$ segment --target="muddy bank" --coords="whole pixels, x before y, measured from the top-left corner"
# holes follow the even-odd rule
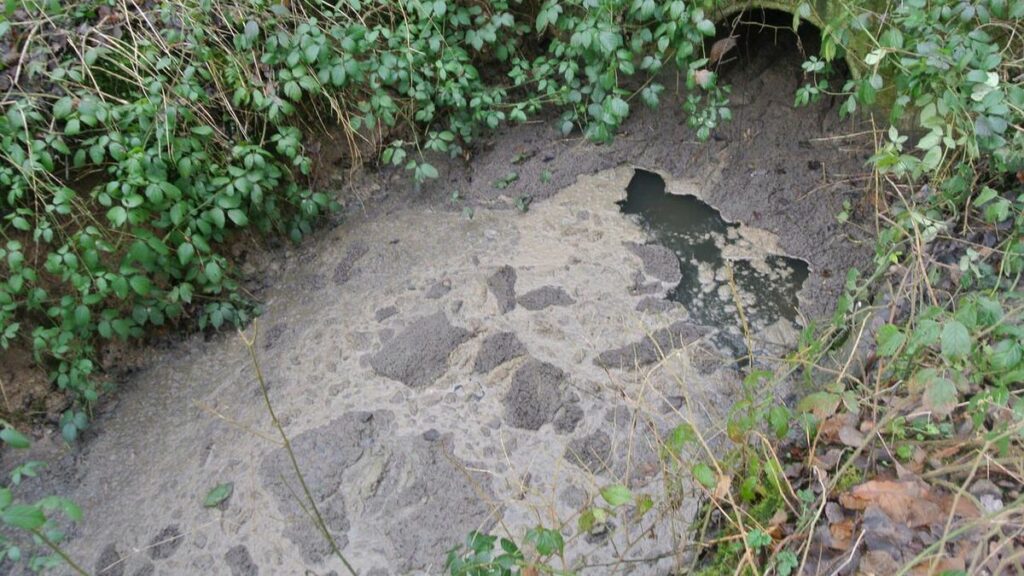
[[[800,58],[784,46],[746,52],[723,72],[735,88],[734,121],[702,145],[673,113],[680,103],[666,101],[658,112],[637,111],[615,143],[604,147],[557,136],[547,123],[528,124],[499,135],[467,165],[452,160],[440,180],[417,193],[399,176],[365,175],[357,186],[365,207],[298,248],[283,250],[251,264],[267,314],[246,333],[254,337],[275,408],[289,433],[326,522],[360,574],[440,574],[446,551],[472,530],[488,530],[517,539],[537,523],[564,529],[568,565],[587,573],[665,574],[680,563],[699,492],[688,486],[666,498],[657,440],[679,422],[689,421],[714,437],[743,377],[734,361],[709,338],[717,328],[696,324],[683,303],[660,306],[680,274],[657,248],[643,248],[651,238],[618,208],[636,165],[665,174],[670,186],[686,186],[729,219],[750,226],[784,252],[811,264],[800,307],[811,318],[825,312],[841,286],[843,270],[867,256],[834,220],[844,200],[854,196],[863,153],[836,136],[850,127],[834,123],[828,108],[791,109]],[[48,443],[57,458],[40,487],[73,498],[86,511],[67,548],[99,574],[341,574],[294,498],[297,488],[270,426],[245,348],[236,335],[209,338],[195,336],[165,351],[152,351],[143,370],[126,380],[87,440],[61,456],[58,441]],[[626,516],[581,534],[574,519],[599,496],[599,488],[616,481],[656,500],[652,515],[636,522]],[[233,481],[235,492],[223,507],[205,509],[201,503],[211,487]],[[491,184],[514,169],[520,178],[504,190]],[[534,198],[526,214],[513,209],[521,194]]]

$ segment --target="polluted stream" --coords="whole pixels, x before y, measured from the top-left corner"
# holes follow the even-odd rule
[[[245,335],[253,339],[273,404],[325,523],[359,574],[440,574],[447,551],[476,530],[521,538],[539,523],[564,527],[567,569],[592,563],[642,574],[666,574],[682,560],[677,554],[699,501],[700,490],[683,478],[681,503],[666,495],[659,440],[684,421],[712,435],[740,391],[743,374],[731,352],[717,343],[728,327],[709,325],[707,313],[688,309],[686,269],[717,265],[731,256],[756,268],[776,254],[777,239],[763,230],[725,224],[712,209],[695,198],[659,211],[656,198],[637,199],[629,183],[652,176],[626,166],[585,176],[523,214],[480,208],[470,221],[457,213],[406,209],[342,226],[321,238],[286,269],[281,283],[266,292],[266,313]],[[277,444],[242,338],[225,336],[208,342],[196,337],[158,357],[121,392],[116,415],[73,461],[57,464],[71,475],[61,490],[88,511],[68,550],[92,561],[97,574],[305,574],[342,574],[344,570],[296,498],[302,494],[286,451]],[[574,519],[600,502],[600,488],[618,482],[658,503],[648,519],[616,514],[582,532]],[[766,313],[752,328],[753,341],[772,333],[778,347],[792,344],[789,318]],[[769,312],[765,297],[794,306],[792,290],[757,289],[738,281],[765,298],[751,297],[749,307]],[[211,508],[202,505],[208,491],[227,482],[233,487],[228,500]],[[726,303],[710,293],[706,309],[728,315]],[[668,190],[695,190],[690,181],[668,180]],[[643,221],[652,208],[668,222]],[[707,240],[697,249],[683,241],[690,236]]]
[[[653,243],[668,249],[678,258],[681,272],[678,284],[668,293],[667,298],[684,306],[693,322],[716,328],[716,341],[741,357],[747,354],[747,342],[742,333],[745,323],[749,330],[759,331],[779,321],[786,321],[798,328],[799,293],[810,271],[805,260],[767,251],[778,247],[757,245],[764,237],[744,235],[744,226],[724,220],[719,211],[692,194],[668,192],[663,177],[646,170],[637,170],[627,188],[627,198],[619,203],[624,214],[635,216]]]
[[[411,191],[402,176],[372,175],[357,185],[370,208],[316,234],[301,246],[254,257],[252,277],[266,313],[244,332],[254,343],[271,400],[327,527],[359,575],[443,574],[446,553],[474,530],[511,538],[529,550],[524,535],[539,524],[562,531],[566,554],[553,567],[585,574],[669,574],[688,566],[690,527],[704,492],[687,479],[669,483],[660,440],[685,421],[720,445],[729,407],[742,396],[744,350],[766,369],[794,343],[804,318],[824,315],[843,284],[830,268],[848,268],[869,255],[836,229],[835,214],[855,190],[847,184],[864,159],[850,142],[814,136],[848,131],[848,127],[822,123],[827,109],[792,110],[791,100],[801,60],[794,44],[749,49],[749,62],[722,76],[734,85],[735,121],[706,144],[697,145],[685,123],[666,123],[664,112],[637,110],[615,142],[604,146],[565,140],[540,122],[508,130],[468,166],[457,159],[442,165],[437,186]],[[144,349],[135,371],[126,375],[83,442],[69,448],[55,435],[37,441],[32,457],[52,462],[38,481],[18,488],[69,497],[82,507],[85,519],[70,530],[67,551],[96,575],[259,574],[346,574],[300,505],[289,457],[276,438],[242,336],[195,334],[169,345]],[[655,503],[642,518],[622,510],[583,531],[576,520],[587,510],[602,503],[601,488],[618,483]],[[202,505],[212,488],[230,483],[230,495],[214,507]],[[473,204],[470,219],[461,205],[449,205],[453,189]],[[519,178],[501,190],[491,185],[513,167]],[[515,210],[515,198],[534,197],[525,213]],[[680,107],[684,96],[666,94],[664,107]],[[786,383],[764,394],[786,395]]]

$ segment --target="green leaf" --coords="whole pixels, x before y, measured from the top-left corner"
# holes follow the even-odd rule
[[[592,507],[583,512],[578,519],[578,525],[581,532],[588,533],[592,530],[595,525],[603,525],[607,519],[607,513],[603,508],[597,507]]]
[[[796,409],[800,412],[811,412],[820,420],[824,420],[835,413],[842,398],[837,394],[823,391],[810,394],[799,401]]]
[[[152,286],[150,279],[144,275],[135,275],[130,278],[129,283],[132,289],[141,296],[146,296],[150,293]]]
[[[79,304],[75,309],[74,315],[75,319],[75,324],[80,328],[88,325],[91,315],[88,307],[83,304]]]
[[[894,356],[904,344],[906,337],[901,330],[897,326],[890,324],[886,324],[879,329],[877,337],[877,354],[880,356]]]
[[[435,179],[439,177],[439,173],[437,169],[431,164],[427,163],[421,163],[420,166],[423,176],[430,179]]]
[[[210,262],[205,269],[205,273],[210,282],[214,284],[219,284],[222,279],[222,271],[219,265],[215,262]]]
[[[942,329],[941,340],[942,355],[948,359],[952,360],[962,358],[968,355],[971,349],[971,342],[970,335],[966,327],[960,322],[956,320],[951,320],[946,322]]]
[[[110,209],[107,213],[107,217],[110,222],[116,226],[121,226],[127,221],[127,212],[125,208],[120,206],[117,206]]]
[[[0,510],[4,509],[11,504],[13,498],[12,493],[10,489],[5,487],[0,487]]]
[[[527,532],[527,539],[533,541],[540,556],[549,556],[557,552],[560,553],[564,550],[564,540],[561,533],[557,530],[540,527],[536,527]]]
[[[214,224],[218,228],[224,228],[225,222],[225,213],[221,208],[217,207],[213,207],[206,212],[207,220]]]
[[[618,33],[606,30],[600,32],[598,35],[598,41],[604,53],[610,55],[618,48],[621,42],[621,38]]]
[[[637,518],[641,517],[654,507],[654,499],[650,495],[644,494],[642,495],[638,495],[636,499],[636,511],[635,515]]]
[[[789,428],[789,423],[791,416],[789,409],[784,406],[774,406],[769,409],[768,416],[768,422],[776,438],[782,439],[788,434]]]
[[[229,219],[237,226],[245,226],[249,223],[246,213],[242,210],[237,208],[229,210],[227,214]]]
[[[627,102],[621,98],[616,97],[610,100],[610,109],[613,114],[620,118],[625,118],[629,113],[629,106]]]
[[[195,252],[194,246],[188,242],[182,242],[177,249],[177,255],[180,263],[184,266],[188,264],[193,259]]]
[[[232,495],[234,486],[233,482],[227,482],[218,485],[209,492],[204,500],[204,507],[216,507],[228,499]]]
[[[39,507],[31,505],[14,505],[5,509],[0,517],[4,524],[26,530],[35,530],[41,527],[46,521],[45,515]]]
[[[5,427],[0,433],[0,439],[9,446],[16,449],[26,449],[30,447],[31,443],[29,439],[18,431],[11,427]]]
[[[600,492],[603,499],[613,508],[629,503],[632,499],[632,493],[627,487],[621,484],[615,484],[602,488]]]
[[[926,384],[923,400],[924,407],[930,410],[938,417],[944,417],[951,413],[957,404],[958,398],[958,393],[956,387],[949,379],[939,377],[933,379]]]
[[[66,96],[58,100],[54,105],[52,111],[54,118],[59,119],[63,119],[71,113],[73,108],[73,103],[70,97]]]
[[[940,330],[938,322],[930,319],[920,321],[911,335],[910,342],[910,347],[915,350],[932,345],[939,341],[940,335]]]
[[[710,490],[714,489],[717,485],[717,477],[714,471],[706,464],[702,463],[699,463],[693,466],[692,471],[693,476],[696,481],[706,488]]]

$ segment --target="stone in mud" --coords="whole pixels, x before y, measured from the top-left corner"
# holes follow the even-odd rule
[[[451,291],[451,281],[446,279],[435,283],[426,291],[425,297],[428,299],[439,299]]]
[[[555,366],[531,358],[514,373],[511,386],[504,399],[505,411],[505,420],[513,427],[529,430],[539,430],[545,423],[553,422],[560,413],[568,413],[560,417],[556,429],[561,432],[572,431],[583,414],[563,406],[563,390],[567,384],[566,374]]]
[[[479,374],[488,373],[498,366],[508,361],[525,354],[527,350],[514,333],[510,332],[502,332],[489,335],[484,338],[474,363],[474,372]]]
[[[499,309],[503,314],[508,312],[515,308],[516,304],[515,292],[516,274],[515,270],[511,266],[505,265],[498,269],[493,275],[488,278],[487,283],[490,290],[497,300]]]
[[[268,350],[274,347],[278,343],[288,330],[287,324],[282,322],[278,322],[268,329],[264,337],[264,349]]]
[[[340,261],[336,266],[333,275],[333,280],[335,284],[340,285],[348,281],[351,277],[355,264],[364,256],[368,253],[369,249],[366,243],[358,240],[351,244],[345,252]]]
[[[677,303],[667,299],[648,296],[642,299],[636,306],[636,311],[646,313],[656,314],[669,311],[677,307]]]
[[[380,322],[397,314],[398,310],[396,306],[392,305],[392,306],[383,307],[375,311],[375,320]]]
[[[242,545],[236,545],[229,549],[226,553],[224,558],[231,572],[231,576],[257,576],[259,573],[259,568],[254,562],[246,546]]]
[[[455,543],[463,541],[467,533],[474,530],[487,531],[494,522],[490,502],[493,498],[488,476],[471,470],[451,454],[451,446],[444,441],[429,441],[420,435],[395,438],[381,475],[373,478],[373,492],[366,500],[365,509],[371,511],[367,521],[390,541],[390,550],[396,551],[390,573],[439,573],[445,554]]]
[[[572,432],[583,418],[584,412],[578,403],[565,403],[557,412],[553,420],[553,424],[557,432],[565,433]]]
[[[707,327],[694,325],[683,321],[677,321],[666,328],[660,329],[639,341],[619,348],[604,351],[594,360],[600,367],[626,369],[645,366],[659,361],[672,350],[690,344],[711,332]]]
[[[552,286],[544,286],[528,292],[517,298],[518,304],[524,308],[531,311],[538,311],[553,306],[566,306],[576,303],[563,288]]]
[[[696,346],[692,351],[690,355],[691,365],[702,375],[709,375],[722,368],[730,368],[735,364],[733,360],[728,360],[708,347],[704,346]]]
[[[454,349],[470,338],[470,332],[462,328],[454,326],[449,322],[444,312],[440,311],[432,315],[423,317],[417,320],[402,332],[384,343],[382,349],[372,356],[369,362],[374,371],[381,375],[401,382],[413,388],[420,388],[430,385],[447,370],[449,356]]]
[[[300,285],[304,290],[313,291],[317,291],[321,290],[327,286],[327,279],[325,275],[321,273],[313,273],[307,275],[300,281]]]
[[[148,548],[150,558],[154,560],[160,560],[168,558],[174,554],[180,546],[183,540],[183,536],[178,525],[169,525],[160,531],[149,543]]]
[[[312,496],[328,528],[341,548],[348,544],[347,534],[350,524],[341,490],[343,473],[362,458],[365,451],[375,449],[390,426],[393,418],[391,412],[349,412],[326,425],[299,434],[290,443]],[[287,451],[281,446],[270,453],[262,460],[259,471],[263,484],[276,500],[278,509],[285,522],[285,535],[294,542],[307,562],[318,563],[332,552],[331,546],[304,513],[296,500],[296,494],[305,497],[296,475]]]
[[[125,568],[122,558],[118,552],[114,543],[111,543],[104,547],[95,565],[94,572],[97,576],[124,576]]]
[[[606,432],[599,430],[587,435],[572,439],[569,443],[563,457],[569,462],[592,474],[602,474],[610,469],[612,454],[612,446],[611,439]]]
[[[632,242],[625,242],[626,247],[642,260],[645,274],[671,284],[678,284],[682,278],[678,257],[673,251],[663,246],[655,244],[639,244]]]
[[[627,289],[631,295],[645,295],[658,293],[662,288],[661,283],[657,281],[649,283],[645,283],[645,277],[642,271],[637,271],[633,277],[633,284]]]
[[[437,573],[446,551],[472,530],[488,530],[493,523],[490,478],[457,460],[442,434],[426,439],[424,434],[395,436],[391,411],[349,412],[324,426],[307,431],[295,437],[292,447],[317,506],[340,547],[348,546],[347,532],[351,524],[383,537],[382,548],[395,551],[389,559],[390,573]],[[292,540],[308,563],[322,562],[332,550],[299,507],[293,491],[302,494],[286,451],[279,447],[262,461],[259,472],[264,485],[277,501],[278,511],[288,524],[284,535]],[[242,551],[237,551],[239,566],[245,565]],[[233,576],[250,573],[233,571]]]

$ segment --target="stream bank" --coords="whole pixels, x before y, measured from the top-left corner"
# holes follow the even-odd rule
[[[844,200],[856,202],[866,147],[840,135],[853,131],[825,105],[795,111],[791,100],[799,78],[799,53],[784,42],[740,47],[741,59],[722,71],[734,88],[734,119],[706,143],[697,142],[682,120],[667,115],[680,101],[664,102],[660,111],[637,111],[613,144],[602,146],[556,136],[549,123],[526,124],[497,136],[469,162],[449,161],[438,182],[416,192],[401,174],[366,174],[357,185],[365,209],[350,208],[344,221],[303,245],[253,257],[253,286],[267,310],[253,329],[270,392],[327,522],[361,574],[440,573],[445,552],[472,530],[510,531],[517,537],[539,522],[551,527],[565,521],[568,559],[641,573],[664,574],[678,564],[696,499],[690,491],[680,507],[658,507],[659,522],[622,525],[604,533],[577,534],[574,517],[610,482],[658,497],[663,470],[656,455],[660,436],[685,417],[712,434],[737,395],[742,374],[682,305],[657,306],[673,287],[672,278],[635,251],[652,240],[618,208],[636,166],[658,172],[672,185],[684,186],[731,220],[764,232],[786,254],[810,263],[801,298],[801,314],[814,319],[825,313],[842,288],[843,271],[862,262],[871,248],[855,227],[835,222]],[[53,438],[48,449],[58,456],[42,485],[76,501],[87,515],[70,539],[68,551],[101,574],[266,573],[342,573],[295,502],[283,453],[276,447],[245,348],[235,334],[197,335],[162,350],[151,350],[105,408],[89,438],[66,453]],[[201,502],[212,486],[233,481],[234,493],[222,508],[205,509]],[[514,210],[518,198],[531,199],[525,214]],[[503,188],[493,185],[513,172],[517,178]]]

